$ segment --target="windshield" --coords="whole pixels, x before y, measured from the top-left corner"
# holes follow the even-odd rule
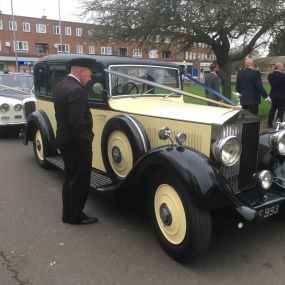
[[[130,76],[136,77],[175,88],[180,88],[179,79],[179,69],[167,67],[153,66],[111,66],[110,69]],[[118,75],[110,74],[110,88],[112,96],[125,95],[133,94],[134,95],[146,95],[144,94],[152,95],[156,94],[161,95],[171,95],[173,92],[149,84],[138,82]]]
[[[29,92],[32,88],[33,84],[33,80],[32,76],[25,76],[17,74],[8,74],[10,75],[4,74],[6,75],[0,75],[0,89],[5,89],[18,90],[26,92]]]

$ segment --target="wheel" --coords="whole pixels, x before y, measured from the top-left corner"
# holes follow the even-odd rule
[[[122,86],[122,91],[124,95],[124,93],[128,94],[138,94],[139,92],[139,87],[133,82],[128,82],[128,83]],[[135,92],[133,93],[132,92],[135,88]]]
[[[147,136],[141,124],[136,120],[126,115],[120,115],[110,119],[105,126],[102,133],[101,150],[104,165],[108,174],[114,182],[121,182],[128,174],[137,160],[147,152],[150,148]]]
[[[45,144],[44,146],[42,135],[39,129],[36,129],[34,136],[33,145],[34,154],[37,162],[42,168],[47,168],[45,169],[51,168],[51,166],[46,159],[46,155]]]
[[[150,191],[148,197],[148,206],[151,222],[157,237],[164,250],[174,259],[180,262],[189,261],[193,259],[206,250],[210,242],[211,234],[211,217],[209,211],[200,209],[191,199],[189,189],[186,189],[174,174],[166,172],[160,172],[152,178]]]
[[[125,84],[124,85],[120,84],[117,86],[113,88],[112,92],[117,95],[135,94],[137,94],[139,93],[139,87],[133,82],[129,82]],[[133,94],[132,92],[135,88],[135,92]]]

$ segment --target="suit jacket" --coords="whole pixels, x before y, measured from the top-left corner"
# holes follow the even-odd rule
[[[76,79],[70,76],[68,76],[57,84],[54,90],[54,103],[55,115],[57,123],[56,140],[59,148],[64,147],[70,147],[83,144],[87,144],[91,147],[94,135],[92,130],[93,126],[92,116],[90,110],[88,103],[88,92]]]
[[[271,88],[270,93],[269,95],[271,99],[284,99],[285,101],[285,74],[282,72],[278,71],[274,71],[274,72],[269,74],[268,76],[268,80],[270,84]]]
[[[217,74],[212,72],[210,72],[205,78],[205,84],[214,90],[218,92],[220,92],[220,80]],[[215,95],[213,94],[209,91],[205,89],[205,93],[206,97],[210,99],[216,100],[220,99]]]
[[[267,93],[262,84],[261,75],[259,71],[251,68],[247,68],[241,72],[237,75],[236,89],[236,91],[243,95],[240,97],[240,102],[242,106],[245,105],[256,105],[260,103],[261,102],[260,97],[262,96],[264,99],[268,97]]]

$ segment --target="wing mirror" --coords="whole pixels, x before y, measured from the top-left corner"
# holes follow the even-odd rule
[[[95,95],[102,96],[103,94],[103,90],[104,92],[103,87],[104,86],[100,83],[95,83],[93,86],[93,90],[95,94]]]

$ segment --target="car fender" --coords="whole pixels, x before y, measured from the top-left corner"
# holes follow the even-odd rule
[[[147,190],[152,174],[158,169],[164,169],[166,172],[169,171],[177,176],[191,193],[191,195],[196,203],[200,206],[207,209],[213,209],[228,206],[237,207],[241,206],[239,202],[224,178],[216,166],[212,164],[206,156],[190,148],[171,146],[164,146],[151,150],[139,159],[132,170],[126,178],[121,184],[118,190],[123,192],[130,188],[130,195],[140,196],[144,195]]]
[[[55,155],[59,154],[58,153],[56,145],[55,136],[50,122],[47,115],[41,109],[30,114],[27,120],[26,126],[24,134],[23,143],[27,145],[29,141],[33,141],[35,132],[37,129],[40,130],[42,137],[43,143],[46,150],[48,156]]]

